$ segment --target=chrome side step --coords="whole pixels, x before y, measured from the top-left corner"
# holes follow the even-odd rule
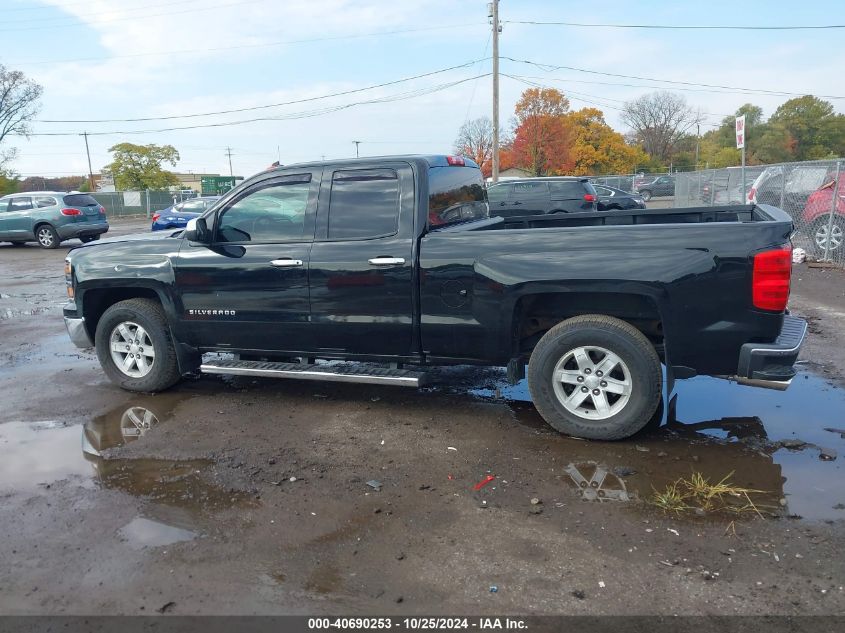
[[[255,361],[225,361],[221,360],[202,364],[199,371],[208,374],[238,375],[338,382],[397,385],[397,386],[420,387],[425,383],[426,373],[402,369],[391,369],[372,367],[294,363]]]

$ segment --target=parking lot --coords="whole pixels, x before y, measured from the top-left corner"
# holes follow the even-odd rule
[[[845,609],[845,480],[842,459],[845,429],[845,299],[842,270],[795,267],[792,309],[812,322],[801,372],[786,393],[749,388],[719,379],[697,378],[679,383],[676,415],[664,426],[619,443],[588,442],[556,435],[533,409],[524,386],[507,387],[501,372],[461,367],[437,372],[434,386],[419,391],[388,387],[208,376],[188,380],[160,395],[132,395],[109,383],[91,351],[79,351],[67,338],[62,321],[64,247],[53,251],[0,244],[0,444],[5,458],[0,463],[0,609],[5,613],[342,613],[831,614]],[[753,510],[669,513],[655,506],[655,495],[674,481],[695,475],[752,489]],[[147,229],[146,220],[114,222],[110,236]]]

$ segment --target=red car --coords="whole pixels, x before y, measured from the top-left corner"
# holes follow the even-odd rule
[[[828,174],[823,185],[809,196],[802,214],[802,219],[817,255],[824,255],[829,242],[829,253],[839,252],[843,247],[843,239],[845,235],[845,183],[841,183],[844,172],[840,172],[840,186],[832,226],[830,222],[830,215],[835,177],[833,173]]]

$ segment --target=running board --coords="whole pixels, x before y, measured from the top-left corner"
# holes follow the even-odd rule
[[[371,367],[312,364],[257,361],[216,361],[200,365],[200,372],[209,374],[238,375],[323,381],[394,385],[398,386],[419,387],[425,383],[426,373],[402,369],[390,369]]]

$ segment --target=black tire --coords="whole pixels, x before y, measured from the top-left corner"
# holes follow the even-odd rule
[[[589,439],[616,440],[629,437],[648,425],[660,402],[662,393],[662,374],[660,360],[651,342],[638,330],[626,322],[605,315],[584,315],[561,322],[546,333],[534,349],[528,366],[528,385],[535,406],[540,414],[550,425],[561,433]],[[629,375],[629,395],[624,403],[618,395],[608,393],[601,396],[606,402],[615,397],[622,408],[604,419],[592,418],[586,406],[577,414],[567,409],[556,393],[554,374],[559,363],[579,347],[596,347],[605,349],[620,358]],[[585,389],[584,382],[572,389]],[[568,385],[561,385],[560,389],[566,389]]]
[[[35,237],[40,247],[47,249],[56,249],[60,244],[60,239],[58,234],[52,226],[48,224],[41,224],[35,230]]]
[[[154,300],[138,298],[121,301],[109,307],[103,314],[98,323],[95,336],[95,346],[100,363],[110,380],[124,389],[137,392],[156,392],[165,390],[177,383],[181,377],[175,350],[164,312],[160,304]],[[138,377],[130,376],[118,367],[113,358],[111,349],[111,337],[118,325],[127,322],[135,323],[144,329],[154,349],[155,356],[149,364],[148,374]]]
[[[82,243],[87,243],[98,240],[100,239],[100,235],[92,235],[88,236],[83,236],[79,238]]]
[[[829,216],[824,216],[816,221],[811,227],[809,236],[814,255],[818,258],[824,257],[825,253],[824,241],[827,234],[827,230],[830,222]],[[834,235],[834,239],[839,239],[838,245],[831,244],[828,255],[837,254],[843,249],[843,236],[845,236],[845,220],[841,217],[834,217],[831,233]]]
[[[648,189],[644,189],[644,190],[639,191],[639,195],[643,198],[643,200],[647,202],[651,200],[652,196],[652,192]]]

